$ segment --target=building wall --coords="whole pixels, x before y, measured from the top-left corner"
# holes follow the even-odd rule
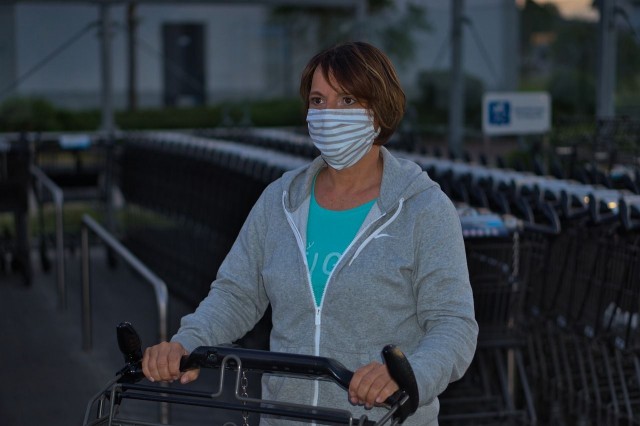
[[[16,65],[14,11],[14,5],[1,4],[0,7],[0,97],[8,89],[12,86],[16,79]]]
[[[274,92],[267,86],[265,53],[264,22],[267,12],[263,6],[228,6],[224,5],[200,6],[187,5],[182,6],[146,5],[138,6],[138,63],[137,76],[140,106],[159,106],[162,101],[163,68],[162,49],[162,23],[205,23],[205,37],[207,96],[210,102],[228,98],[251,97],[257,94],[267,96]],[[16,94],[45,96],[59,105],[72,108],[96,107],[100,104],[99,91],[101,74],[100,43],[96,28],[77,40],[22,83]],[[41,60],[93,22],[98,20],[98,8],[92,5],[63,4],[45,5],[35,3],[15,5],[16,44],[16,59],[18,76],[27,73]],[[115,25],[112,45],[114,102],[117,108],[125,107],[127,84],[126,25],[126,9],[122,6],[111,6],[110,16]]]
[[[158,54],[162,52],[161,29],[163,23],[179,23],[184,22],[201,23],[205,25],[205,45],[208,100],[213,102],[225,98],[241,96],[250,96],[265,90],[265,53],[263,35],[263,29],[266,10],[261,6],[172,6],[143,5],[137,11],[140,17],[139,38],[145,46],[139,49],[138,54],[140,65],[139,75],[140,89],[144,92],[153,92],[162,87],[162,59]]]
[[[16,93],[22,95],[44,96],[57,103],[67,106],[94,106],[99,104],[100,71],[99,48],[96,28],[80,36],[82,30],[98,19],[97,7],[86,5],[47,5],[35,4],[19,4],[15,6],[16,46],[16,60],[18,76],[30,75],[22,81]],[[67,48],[61,51],[40,67],[35,69],[45,59],[65,43],[70,43]],[[116,83],[122,80],[123,73],[115,67],[114,76]],[[114,54],[123,54],[117,43],[114,47]],[[74,42],[70,41],[77,36]]]
[[[162,102],[163,71],[161,30],[163,23],[206,23],[205,36],[207,100],[212,103],[227,99],[269,98],[296,94],[300,72],[310,56],[316,52],[318,46],[308,40],[291,39],[285,28],[269,23],[269,7],[248,4],[234,5],[230,4],[196,5],[138,4],[138,97],[140,106],[159,106]],[[513,0],[466,0],[464,13],[473,24],[473,30],[467,25],[464,32],[464,65],[466,72],[483,80],[488,90],[513,90],[517,85],[517,9]],[[59,105],[73,108],[96,107],[100,105],[101,64],[99,38],[95,28],[83,35],[21,83],[16,94],[45,96]],[[98,19],[98,8],[91,4],[62,3],[58,4],[27,3],[17,5],[5,15],[13,13],[15,26],[15,66],[17,77],[29,72],[45,57]],[[416,77],[423,70],[448,69],[450,61],[449,50],[450,2],[439,0],[415,0],[426,6],[432,31],[418,34],[418,55],[413,63],[398,71],[410,97],[416,96]],[[110,7],[110,15],[115,24],[112,48],[114,101],[116,108],[125,108],[127,83],[126,26],[125,6]],[[397,0],[397,6],[402,9],[408,0]],[[0,31],[7,31],[7,27],[0,25]]]
[[[463,28],[463,65],[466,73],[480,79],[484,84],[486,90],[516,90],[518,83],[519,55],[518,56],[519,16],[514,0],[465,0],[463,13],[469,22]],[[417,33],[419,49],[415,64],[409,69],[401,70],[403,82],[410,90],[415,89],[415,82],[418,73],[425,70],[449,70],[451,61],[450,52],[451,1],[431,0],[422,0],[421,4],[426,7],[431,31]]]

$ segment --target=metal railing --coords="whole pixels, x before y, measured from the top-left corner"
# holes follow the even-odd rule
[[[64,235],[63,232],[63,218],[64,196],[63,190],[56,184],[38,167],[32,164],[30,167],[30,173],[35,178],[39,197],[43,186],[50,192],[52,197],[55,208],[55,218],[56,276],[58,295],[58,301],[60,309],[66,310],[67,304],[65,274]]]
[[[82,276],[81,296],[82,304],[82,331],[83,350],[88,351],[92,349],[92,325],[91,292],[89,246],[89,230],[91,230],[94,234],[137,272],[152,286],[156,297],[156,303],[158,315],[158,335],[159,341],[167,341],[167,316],[168,294],[167,287],[164,281],[157,276],[111,234],[99,224],[89,215],[85,214],[82,218],[81,240]]]
[[[155,293],[158,318],[158,341],[166,341],[168,325],[167,319],[168,291],[165,282],[156,275],[110,233],[99,224],[89,215],[85,214],[82,218],[81,240],[82,278],[81,294],[82,306],[82,333],[83,349],[88,352],[92,347],[91,289],[89,247],[89,229],[97,236],[111,249],[123,259],[151,285]],[[168,424],[170,413],[168,403],[160,403],[160,416],[161,424]],[[166,382],[161,385],[166,386]]]

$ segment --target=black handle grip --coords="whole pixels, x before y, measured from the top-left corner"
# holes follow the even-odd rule
[[[117,338],[119,349],[123,354],[125,361],[125,366],[117,373],[121,375],[119,381],[125,383],[134,383],[140,380],[144,377],[141,366],[142,356],[141,341],[139,336],[131,324],[127,322],[122,322],[117,327]]]
[[[396,403],[401,401],[403,397],[403,393],[408,396],[408,401],[400,405],[397,415],[393,416],[399,419],[401,423],[409,416],[417,410],[419,401],[419,392],[415,376],[411,366],[403,352],[394,345],[388,345],[383,348],[382,354],[390,374],[399,386],[400,390],[390,397],[387,403],[391,402]]]
[[[141,341],[139,336],[133,327],[129,322],[122,322],[117,327],[117,340],[120,351],[122,352],[127,363],[140,361],[142,358]]]

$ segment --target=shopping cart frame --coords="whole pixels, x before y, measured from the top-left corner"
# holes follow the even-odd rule
[[[339,424],[357,426],[399,425],[416,410],[418,399],[417,385],[411,368],[404,354],[396,346],[388,345],[381,352],[391,375],[401,388],[382,405],[389,410],[378,421],[372,421],[365,415],[357,418],[347,410],[307,405],[249,397],[243,389],[247,374],[256,372],[330,381],[346,390],[354,373],[335,360],[330,358],[247,349],[234,346],[201,346],[182,358],[180,370],[184,371],[195,368],[220,369],[218,388],[214,392],[181,388],[171,388],[163,385],[138,383],[144,378],[141,368],[142,355],[139,338],[130,323],[121,323],[118,327],[118,343],[125,357],[126,364],[109,383],[89,401],[86,409],[83,426],[110,425],[162,425],[168,422],[150,422],[119,416],[119,407],[126,399],[149,401],[171,405],[176,404],[249,413],[267,414],[300,421],[312,421],[319,424]],[[236,376],[232,396],[224,386],[230,375]]]

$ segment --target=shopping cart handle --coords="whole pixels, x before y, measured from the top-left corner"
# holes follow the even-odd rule
[[[347,390],[354,373],[339,362],[331,358],[297,354],[247,349],[234,346],[200,346],[188,355],[181,357],[180,370],[185,371],[197,368],[237,368],[239,361],[244,369],[285,375],[304,376],[316,379],[329,379]],[[395,409],[393,416],[401,423],[417,409],[419,398],[417,385],[413,371],[405,355],[395,345],[386,345],[381,352],[390,374],[401,389],[385,401],[384,405],[391,409]],[[117,327],[117,337],[118,345],[125,359],[125,365],[117,374],[121,377],[117,380],[122,383],[135,383],[144,377],[141,366],[142,354],[140,337],[129,322],[122,322]]]
[[[241,348],[236,346],[201,346],[181,358],[180,370],[185,371],[197,368],[224,368],[235,369],[239,359],[243,370],[250,370],[264,372],[307,377],[315,379],[326,379],[331,380],[347,390],[354,373],[334,359],[316,356],[248,349]],[[395,345],[388,345],[383,349],[382,354],[390,374],[401,389],[394,394],[383,404],[389,408],[397,407],[393,416],[401,423],[417,409],[419,398],[417,385],[413,371],[404,354]]]
[[[236,346],[200,346],[188,355],[182,357],[179,370],[184,371],[197,368],[219,368],[223,367],[233,369],[237,368],[236,356],[240,361],[244,370],[251,370],[269,373],[274,373],[332,380],[345,389],[348,389],[353,373],[335,359],[306,355],[267,351],[241,348]]]

